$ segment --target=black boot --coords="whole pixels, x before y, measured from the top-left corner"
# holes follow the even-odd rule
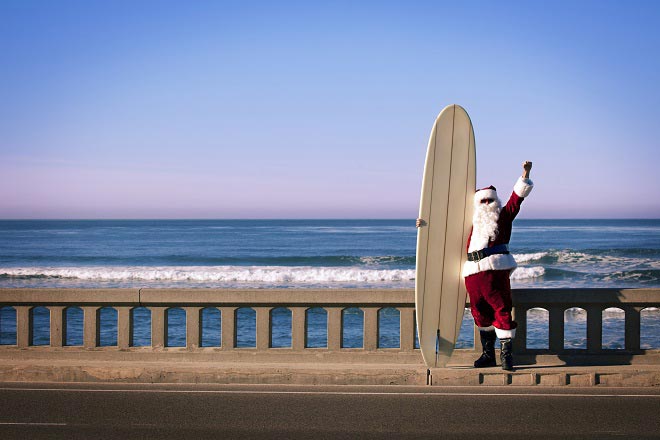
[[[512,342],[512,338],[505,338],[500,340],[501,344],[500,361],[501,359],[502,369],[509,371],[513,370]]]
[[[474,362],[474,367],[477,368],[491,367],[496,366],[496,361],[494,345],[496,339],[496,335],[495,331],[488,331],[480,330],[480,337],[483,350],[481,357]]]

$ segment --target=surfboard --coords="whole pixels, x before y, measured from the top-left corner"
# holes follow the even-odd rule
[[[463,264],[467,258],[466,245],[472,222],[473,198],[476,187],[476,154],[473,128],[467,112],[458,105],[449,105],[441,111],[434,123],[429,140],[423,177],[419,216],[425,223],[418,229],[417,241],[415,291],[417,328],[420,350],[427,367],[444,367],[449,360],[453,352],[463,318],[466,296],[465,284],[461,274]]]

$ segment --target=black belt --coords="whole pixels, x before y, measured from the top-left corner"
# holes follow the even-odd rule
[[[468,261],[479,261],[491,255],[498,254],[509,254],[508,244],[502,244],[486,248],[468,253],[467,256]]]

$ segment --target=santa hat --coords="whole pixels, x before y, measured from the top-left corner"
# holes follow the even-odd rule
[[[474,198],[474,204],[479,205],[481,200],[486,199],[491,199],[496,200],[498,199],[495,186],[490,186],[476,191]]]

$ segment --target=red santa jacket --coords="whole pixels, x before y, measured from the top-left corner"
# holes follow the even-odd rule
[[[529,195],[533,187],[533,182],[529,179],[519,178],[509,199],[500,212],[497,222],[498,228],[498,233],[494,240],[489,240],[486,247],[491,247],[502,244],[508,244],[511,236],[513,221],[519,212],[522,203],[525,197]],[[512,254],[494,254],[482,259],[478,261],[466,261],[463,267],[463,277],[490,270],[514,270],[517,266]],[[485,243],[473,243],[477,245],[475,249],[471,249],[472,239],[472,229],[467,242],[467,252],[483,249]]]

